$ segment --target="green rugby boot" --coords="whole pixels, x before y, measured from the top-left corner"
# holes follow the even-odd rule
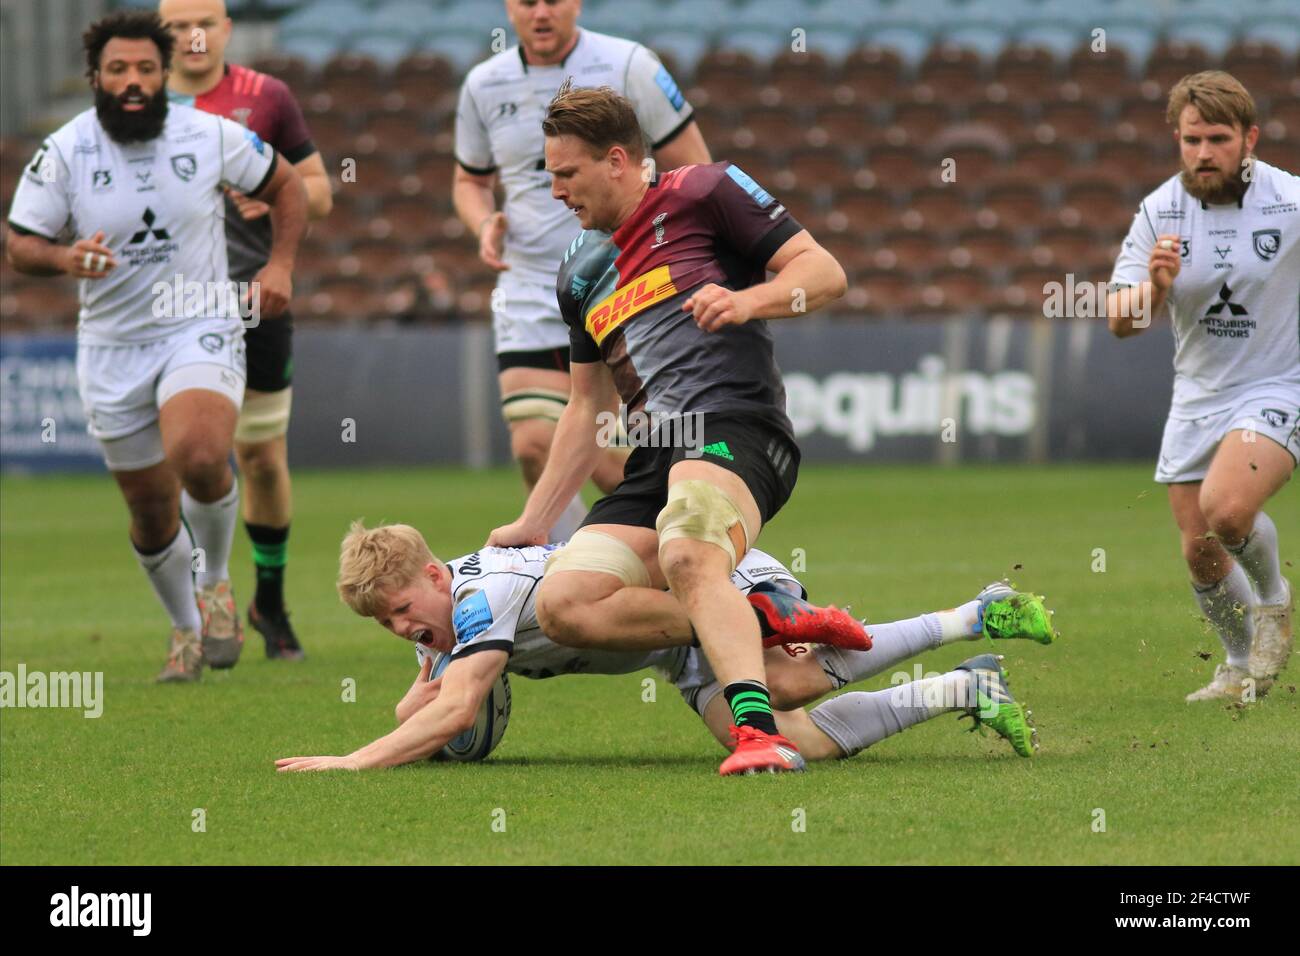
[[[1004,582],[996,582],[987,586],[977,597],[981,605],[981,625],[988,637],[993,640],[1016,639],[1026,639],[1045,645],[1053,643],[1058,637],[1051,620],[1054,612],[1047,609],[1043,597],[1026,592],[1019,592]]]
[[[963,714],[973,719],[972,732],[986,725],[1011,744],[1016,753],[1023,757],[1031,757],[1038,748],[1037,732],[1032,723],[1032,712],[1014,699],[1007,684],[1007,675],[1001,666],[999,656],[985,653],[958,664],[956,669],[969,671],[975,677],[975,704]]]

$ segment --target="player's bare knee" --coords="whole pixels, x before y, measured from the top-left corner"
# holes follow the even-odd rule
[[[706,543],[684,539],[665,542],[660,552],[660,563],[662,572],[675,593],[691,593],[701,588],[707,581],[712,571],[709,550],[717,550]]]
[[[287,471],[287,464],[276,443],[258,443],[241,444],[236,447],[236,456],[241,474],[247,481],[262,486],[274,486]]]
[[[549,442],[547,434],[531,428],[518,428],[511,431],[512,456],[518,464],[529,487],[537,483],[546,465],[549,449]]]
[[[227,492],[232,478],[228,455],[212,445],[193,443],[181,449],[173,460],[173,464],[184,488],[194,497],[202,501],[211,501]]]
[[[570,647],[583,647],[591,645],[589,605],[577,597],[570,588],[548,588],[545,581],[537,594],[536,612],[539,625],[548,638],[558,644]]]
[[[1232,543],[1240,542],[1248,536],[1254,523],[1255,510],[1247,501],[1231,496],[1211,498],[1202,505],[1203,514],[1210,529],[1220,540]]]

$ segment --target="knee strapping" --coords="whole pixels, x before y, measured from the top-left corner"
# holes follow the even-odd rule
[[[611,535],[586,529],[579,529],[565,546],[555,551],[547,561],[543,577],[559,571],[583,571],[604,573],[616,576],[627,586],[640,587],[650,587],[649,573],[644,563],[630,546]]]
[[[721,548],[730,557],[733,572],[739,558],[729,533],[732,527],[739,524],[744,535],[746,550],[753,537],[739,508],[729,496],[707,481],[693,479],[676,483],[669,490],[667,504],[656,519],[661,563],[665,544],[672,540],[683,538],[711,543]]]
[[[507,423],[538,419],[557,423],[567,404],[568,393],[546,388],[528,388],[502,394],[501,403],[503,417]]]

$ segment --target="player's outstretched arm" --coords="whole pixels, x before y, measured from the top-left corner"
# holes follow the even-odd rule
[[[601,412],[615,414],[617,399],[611,372],[604,362],[571,363],[571,395],[557,425],[545,468],[528,499],[521,517],[515,523],[495,529],[487,540],[487,546],[518,547],[545,543],[551,528],[593,472],[602,450],[598,442]]]
[[[497,650],[484,650],[451,662],[442,676],[442,687],[436,698],[400,725],[397,729],[347,756],[290,757],[276,760],[276,769],[281,772],[338,769],[356,770],[395,766],[428,758],[455,737],[472,728],[483,702],[491,688],[506,666],[508,653]]]
[[[753,319],[776,319],[802,315],[815,310],[843,296],[847,288],[847,277],[837,260],[814,240],[807,230],[802,230],[783,243],[766,264],[767,272],[775,273],[770,280],[739,291],[733,291],[711,283],[703,286],[690,296],[683,306],[683,310],[692,312],[698,327],[711,333],[729,325],[740,325]]]

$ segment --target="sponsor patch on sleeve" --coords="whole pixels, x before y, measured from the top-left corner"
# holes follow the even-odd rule
[[[482,591],[477,591],[457,605],[453,617],[453,627],[457,643],[462,645],[472,640],[491,626],[493,618],[486,593]]]
[[[244,135],[249,141],[255,151],[260,155],[264,155],[265,151],[265,144],[258,134],[254,130],[245,128]]]
[[[684,97],[674,79],[665,67],[661,65],[655,76],[655,81],[675,110],[680,110],[684,104]]]
[[[754,180],[736,165],[727,166],[726,172],[742,189],[750,195],[761,208],[765,208],[774,201],[773,197],[767,192]]]

